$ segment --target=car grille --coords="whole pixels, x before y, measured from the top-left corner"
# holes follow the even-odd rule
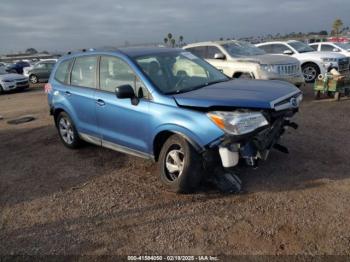
[[[26,80],[22,81],[24,80],[20,81],[17,81],[16,84],[17,86],[21,86],[28,85],[28,81]]]
[[[339,59],[338,62],[339,71],[344,71],[349,70],[349,59],[347,58],[341,58],[343,59]]]
[[[287,64],[283,65],[278,65],[277,68],[279,74],[282,75],[295,75],[299,73],[299,64]]]

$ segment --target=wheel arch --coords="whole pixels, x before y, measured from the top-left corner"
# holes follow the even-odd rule
[[[157,133],[154,138],[153,141],[153,150],[154,160],[158,162],[160,152],[162,148],[162,147],[168,138],[172,135],[176,134],[182,136],[186,141],[192,145],[195,150],[199,153],[202,153],[205,149],[204,147],[199,144],[196,140],[183,132],[182,132],[178,130],[173,130],[169,129],[171,130],[163,130]]]

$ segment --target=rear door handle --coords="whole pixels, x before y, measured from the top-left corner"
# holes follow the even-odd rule
[[[98,99],[96,102],[96,104],[100,106],[104,106],[105,104],[105,103],[102,99]]]
[[[71,92],[67,91],[65,91],[65,94],[68,96],[72,95],[71,94]]]

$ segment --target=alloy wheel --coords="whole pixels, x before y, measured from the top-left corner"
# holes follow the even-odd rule
[[[312,80],[316,79],[317,75],[317,71],[314,67],[310,66],[308,66],[303,69],[303,75],[306,81],[314,81]]]
[[[182,174],[185,162],[184,160],[185,158],[184,152],[183,152],[182,148],[178,148],[180,149],[173,149],[168,152],[165,159],[165,165],[167,173],[167,177],[170,181],[174,181],[179,178]]]
[[[69,119],[62,117],[59,122],[59,131],[61,136],[65,143],[66,143],[70,145],[74,142],[74,134],[73,127]]]
[[[30,82],[34,84],[38,83],[38,79],[37,76],[33,75],[30,77]]]

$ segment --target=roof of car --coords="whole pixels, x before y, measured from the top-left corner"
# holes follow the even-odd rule
[[[220,40],[218,41],[210,41],[202,42],[192,43],[185,46],[185,48],[187,47],[196,46],[200,46],[211,45],[215,44],[222,45],[235,42],[241,42],[238,40]]]
[[[68,55],[72,55],[73,56],[83,54],[97,54],[106,52],[113,53],[121,53],[130,57],[146,56],[148,55],[164,53],[175,52],[183,51],[183,49],[177,48],[154,47],[124,47],[126,48],[122,48],[94,49],[84,50],[76,52],[69,52]]]
[[[256,44],[258,45],[273,44],[289,43],[296,42],[300,42],[296,40],[288,40],[286,41],[276,41],[264,42]]]

